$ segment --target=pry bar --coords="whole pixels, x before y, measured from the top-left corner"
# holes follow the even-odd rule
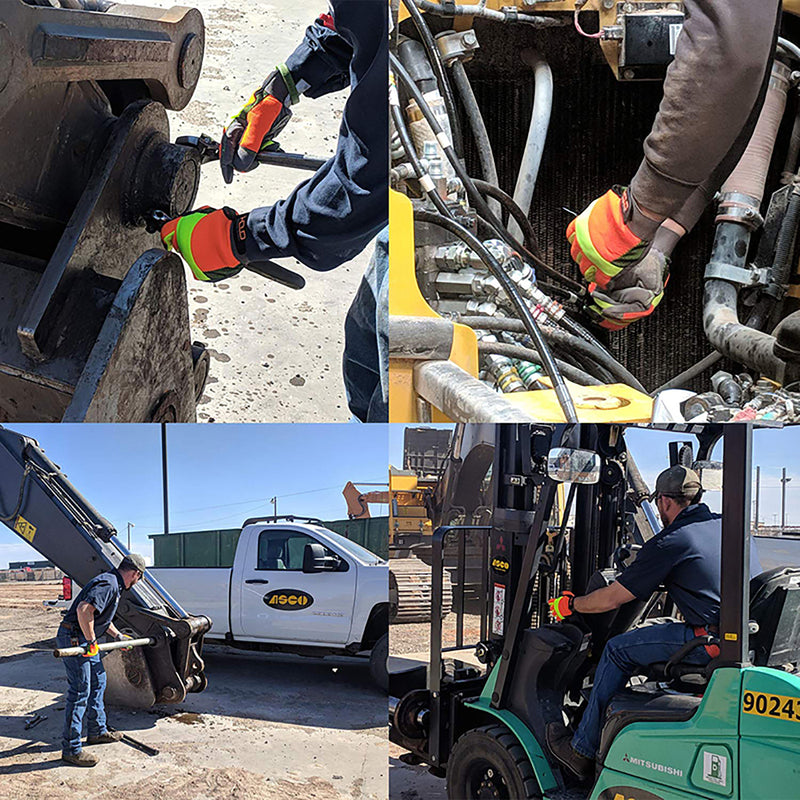
[[[257,163],[272,166],[280,166],[311,171],[316,171],[326,163],[325,159],[316,158],[296,153],[286,153],[276,144],[275,149],[258,153],[256,157]],[[174,144],[196,150],[200,157],[200,163],[205,164],[220,159],[220,144],[207,135],[202,133],[200,136],[183,136],[176,139]]]
[[[127,734],[122,733],[122,741],[131,746],[151,756],[155,756],[159,754],[159,750],[135,739]],[[109,732],[117,732],[115,728],[108,727]]]

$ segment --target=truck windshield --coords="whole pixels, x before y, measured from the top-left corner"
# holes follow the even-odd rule
[[[328,536],[340,546],[345,549],[355,557],[369,564],[378,564],[383,563],[383,559],[374,553],[341,535],[324,527],[325,534]]]

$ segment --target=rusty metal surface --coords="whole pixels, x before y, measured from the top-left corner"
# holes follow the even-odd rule
[[[119,289],[75,390],[73,398],[62,421],[110,422],[184,421],[195,419],[195,391],[191,344],[186,334],[188,330],[188,307],[184,301],[165,309],[164,298],[185,298],[185,278],[182,263],[176,255],[154,248],[146,252],[130,269]]]

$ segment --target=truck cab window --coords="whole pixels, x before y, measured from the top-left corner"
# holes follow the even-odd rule
[[[304,549],[306,544],[319,543],[316,539],[302,532],[294,531],[264,530],[259,534],[257,570],[275,570],[302,571]],[[326,555],[336,555],[330,550],[325,547]]]

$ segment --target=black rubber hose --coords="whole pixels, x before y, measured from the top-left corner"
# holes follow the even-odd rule
[[[425,49],[437,80],[451,126],[454,148],[459,157],[463,157],[463,142],[456,112],[455,99],[445,69],[441,56],[432,34],[419,9],[412,0],[402,0],[420,36],[422,45]]]
[[[522,231],[524,240],[531,251],[540,258],[541,253],[533,226],[524,212],[511,196],[495,185],[488,181],[473,179],[476,187],[480,192],[498,201],[501,205],[517,223]]]
[[[557,342],[559,346],[570,349],[594,361],[605,369],[620,382],[630,386],[641,392],[646,394],[645,390],[636,378],[625,367],[610,356],[600,353],[588,343],[570,333],[549,327],[542,327],[542,335],[550,341]],[[473,329],[496,330],[507,331],[513,333],[524,333],[525,329],[519,320],[507,318],[496,318],[464,315],[457,318],[459,322]]]
[[[552,276],[570,286],[581,295],[586,295],[586,288],[563,275],[546,263],[508,233],[502,223],[491,210],[481,194],[456,155],[450,142],[416,84],[395,54],[390,52],[389,56],[392,69],[416,103],[437,138],[448,159],[465,188],[472,203],[477,210],[495,229],[499,237],[517,251],[525,255],[535,264]]]
[[[402,115],[401,109],[396,105],[390,103],[390,108],[395,127],[407,156],[414,170],[423,190],[440,213],[449,217],[451,213],[443,200],[435,189],[425,189],[425,177],[429,178],[418,156]]]
[[[544,360],[539,351],[521,346],[504,343],[478,341],[478,347],[479,353],[500,355],[542,365]],[[557,360],[558,367],[568,379],[574,383],[584,386],[598,386],[603,384],[600,380],[577,368],[561,360]]]
[[[542,364],[552,383],[566,420],[570,422],[578,422],[576,411],[567,387],[555,361],[532,313],[505,270],[478,238],[457,222],[443,215],[418,209],[414,213],[415,218],[444,228],[467,244],[478,256],[498,281],[514,305],[525,327],[526,331],[531,337],[542,357]]]
[[[499,178],[490,140],[486,126],[464,66],[460,61],[454,60],[451,66],[453,77],[468,119],[477,148],[484,179],[486,183],[499,188]],[[494,210],[499,213],[499,205]]]
[[[668,381],[649,394],[654,397],[659,393],[668,389],[679,388],[695,378],[716,363],[722,358],[722,354],[716,351],[711,353],[695,364]]]

